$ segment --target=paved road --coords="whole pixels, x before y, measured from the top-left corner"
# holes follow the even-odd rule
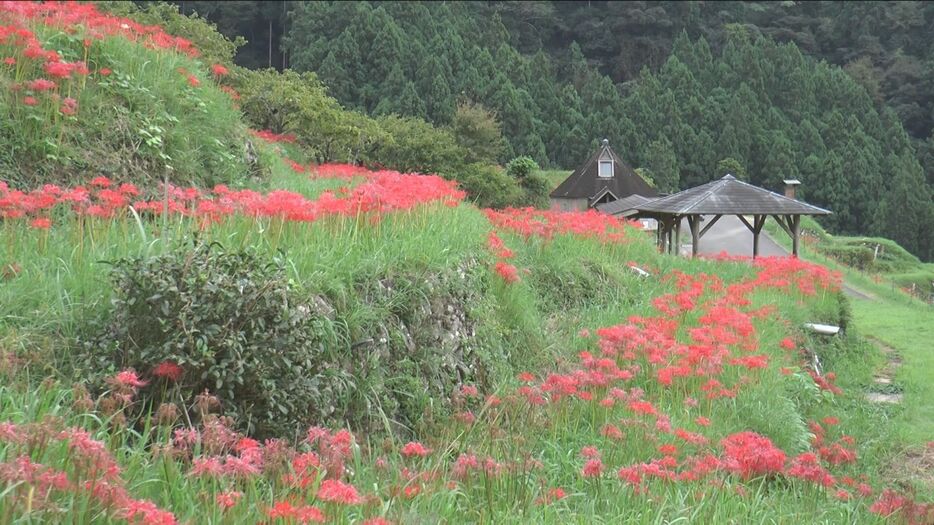
[[[700,240],[700,254],[711,255],[717,255],[724,251],[731,255],[737,255],[752,256],[753,236],[746,226],[735,216],[723,216]],[[759,252],[760,256],[787,255],[789,252],[779,245],[763,231],[759,240]],[[690,229],[685,219],[681,226],[681,253],[688,256],[691,252]],[[872,300],[871,296],[852,288],[844,282],[843,290],[846,295],[857,299]],[[701,223],[702,229],[705,223]]]
[[[737,255],[752,256],[753,235],[737,216],[723,216],[700,240],[700,254],[715,255],[724,251],[730,255]],[[759,252],[760,256],[785,255],[789,253],[764,233],[760,235],[759,244]],[[681,230],[682,253],[690,254],[690,230],[686,220],[682,220]],[[701,229],[705,225],[706,221],[701,223]]]

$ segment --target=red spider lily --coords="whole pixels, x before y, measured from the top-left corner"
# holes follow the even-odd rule
[[[120,513],[123,518],[132,523],[137,522],[149,525],[173,525],[177,523],[174,515],[170,512],[161,510],[153,503],[149,501],[139,500],[130,500],[124,507]]]
[[[5,57],[2,62],[6,65],[11,66],[15,65],[17,60],[13,57]]]
[[[259,131],[255,130],[251,130],[252,134],[268,142],[275,143],[281,142],[288,143],[295,143],[297,139],[294,134],[278,134],[268,130]]]
[[[617,441],[624,439],[625,436],[621,430],[615,425],[608,423],[602,427],[601,431],[601,435],[610,439]]]
[[[910,500],[891,489],[885,489],[877,500],[869,508],[870,512],[883,516],[889,516],[901,510],[910,505]]]
[[[294,506],[290,503],[286,501],[276,501],[272,507],[266,510],[266,515],[270,518],[280,518],[288,520],[294,520],[300,523],[324,523],[326,520],[323,512],[317,507],[304,505]]]
[[[382,517],[373,517],[375,518],[370,518],[363,521],[361,525],[393,525],[392,522]]]
[[[86,75],[88,71],[84,63],[78,62],[74,63],[62,62],[47,62],[44,67],[45,72],[50,76],[62,79],[70,78],[73,73],[82,74]]]
[[[473,398],[477,397],[479,395],[477,387],[473,385],[465,385],[460,386],[460,392],[464,397]]]
[[[153,376],[165,379],[172,382],[176,382],[180,379],[184,372],[184,369],[179,365],[171,361],[163,361],[155,366],[152,371]]]
[[[587,461],[584,466],[582,470],[582,476],[586,478],[593,478],[600,477],[604,470],[604,466],[602,462],[599,458],[595,458]]]
[[[35,98],[31,96],[27,96],[23,98],[23,104],[27,106],[35,106],[38,104],[38,100]]]
[[[62,114],[67,115],[74,115],[77,111],[78,105],[77,100],[69,97],[64,99],[62,104],[59,110]]]
[[[548,490],[544,496],[537,499],[535,504],[542,505],[546,505],[559,500],[565,498],[567,494],[563,488],[557,487]]]
[[[231,99],[236,101],[241,99],[241,96],[236,90],[229,86],[221,86],[220,89],[229,95]]]
[[[120,386],[133,389],[146,386],[148,382],[141,380],[135,370],[131,369],[127,369],[116,374],[112,379],[113,383]]]
[[[401,450],[401,454],[406,457],[424,457],[430,454],[431,450],[422,444],[418,442],[408,442]]]
[[[51,227],[52,223],[49,218],[41,217],[37,217],[30,222],[30,227],[37,229],[47,230]]]
[[[820,461],[815,454],[808,452],[801,454],[793,459],[790,466],[787,470],[786,474],[791,477],[802,479],[826,487],[831,487],[835,482],[834,477],[825,469],[820,465]]]
[[[496,227],[511,230],[528,237],[534,236],[550,240],[555,234],[571,234],[583,237],[593,237],[605,242],[623,242],[625,238],[624,228],[628,223],[607,215],[591,210],[584,212],[560,212],[535,210],[531,208],[524,209],[484,210],[488,218]]]
[[[601,455],[597,447],[593,446],[586,446],[581,449],[580,454],[582,457],[590,459],[599,458]]]
[[[419,205],[435,202],[451,205],[460,201],[465,195],[454,183],[435,176],[412,175],[395,172],[368,172],[367,181],[351,190],[342,199],[325,192],[317,201],[312,201],[299,194],[285,191],[274,191],[265,196],[249,190],[233,191],[219,185],[216,192],[205,192],[196,188],[180,188],[169,186],[156,193],[161,196],[150,201],[138,200],[132,203],[137,212],[158,215],[165,213],[198,218],[204,223],[209,224],[235,214],[257,217],[275,217],[290,221],[307,222],[331,215],[352,216],[359,214],[378,214],[406,210]],[[50,209],[57,204],[66,204],[76,214],[105,218],[121,215],[129,204],[129,197],[142,193],[133,185],[121,185],[117,191],[109,189],[112,183],[107,177],[96,177],[91,182],[92,190],[80,187],[52,192],[37,189],[29,194],[0,187],[0,217],[15,218],[34,213],[42,209]],[[169,197],[168,201],[163,200],[166,192]],[[70,101],[67,107],[74,107]]]
[[[476,455],[472,454],[462,453],[456,459],[452,468],[452,474],[454,478],[462,480],[467,478],[471,473],[480,469],[479,461]]]
[[[99,12],[94,4],[84,4],[65,2],[38,3],[22,1],[0,2],[0,14],[7,13],[28,20],[40,20],[44,25],[68,29],[81,26],[94,38],[101,38],[105,36],[118,36],[133,41],[140,41],[147,46],[174,50],[194,57],[199,54],[189,40],[169,35],[160,27],[140,24],[130,19],[117,17]],[[31,49],[38,48],[41,52],[41,47],[35,45]],[[37,58],[34,50],[31,58]],[[50,57],[51,62],[59,61]]]
[[[318,489],[316,497],[323,501],[348,505],[355,505],[361,503],[362,499],[353,485],[339,481],[339,480],[328,479],[323,481]]]
[[[218,506],[225,511],[237,505],[242,497],[244,495],[240,492],[234,491],[228,491],[217,494],[215,499]]]
[[[657,415],[658,413],[656,409],[650,402],[644,401],[631,401],[628,405],[629,410],[637,414],[650,415]]]
[[[218,477],[222,475],[224,471],[223,466],[219,458],[213,457],[198,457],[193,459],[192,463],[192,467],[188,474],[189,476],[196,477]]]
[[[833,443],[832,445],[819,447],[818,452],[823,460],[832,465],[838,465],[851,463],[855,463],[857,460],[857,455],[855,450],[849,449],[843,446],[839,443]]]
[[[752,477],[772,474],[781,472],[784,468],[785,458],[784,452],[774,446],[770,439],[753,432],[747,431],[729,435],[720,442],[724,449],[724,465],[726,469],[739,474],[744,480]]]
[[[189,74],[186,79],[187,79],[188,84],[192,87],[196,87],[200,86],[200,80],[196,77],[193,75]]]
[[[101,76],[105,77],[109,76],[112,72],[112,70],[108,68],[101,68],[97,71]]]
[[[516,283],[520,281],[516,267],[510,264],[501,261],[496,263],[495,268],[496,273],[500,275],[505,282],[510,283]]]
[[[215,64],[211,66],[212,74],[217,77],[225,76],[229,74],[229,70],[224,66],[219,64]]]
[[[27,88],[33,91],[41,92],[44,91],[48,91],[54,89],[56,86],[55,82],[45,79],[40,78],[27,83]]]

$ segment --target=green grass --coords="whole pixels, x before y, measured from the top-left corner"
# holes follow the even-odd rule
[[[892,387],[883,387],[903,394],[902,402],[894,406],[879,406],[879,414],[887,424],[893,427],[896,439],[881,456],[883,462],[898,461],[903,448],[920,448],[934,439],[934,386],[930,379],[934,366],[934,306],[899,290],[931,278],[931,264],[920,263],[912,255],[905,256],[902,249],[890,241],[882,239],[880,243],[885,246],[890,257],[896,257],[887,264],[902,270],[867,272],[848,267],[812,248],[802,250],[802,257],[819,263],[840,272],[847,286],[862,295],[850,298],[855,333],[869,339],[875,356],[870,362],[869,371],[857,384],[860,392],[881,390],[871,380],[886,367],[886,355],[877,348],[879,343],[891,348],[902,362],[897,370]],[[814,221],[808,220],[803,223],[824,242],[834,242]],[[790,245],[787,235],[779,231],[770,233],[781,245]],[[856,243],[862,239],[843,237],[844,242]],[[915,269],[903,274],[905,267]]]
[[[895,383],[904,388],[904,404],[895,420],[907,444],[918,445],[934,440],[934,384],[931,380],[931,373],[934,369],[934,348],[930,345],[934,338],[934,308],[920,304],[916,301],[894,300],[883,296],[873,300],[852,300],[853,316],[860,333],[873,338],[894,349],[903,361],[897,372]]]
[[[466,205],[455,208],[433,206],[384,217],[377,225],[360,218],[330,219],[307,225],[236,219],[215,226],[201,235],[229,246],[251,246],[269,255],[282,250],[293,278],[332,299],[347,322],[360,330],[385,318],[389,311],[365,304],[354,285],[378,276],[418,269],[425,272],[442,271],[474,256],[483,259],[488,285],[474,311],[481,321],[478,339],[506,349],[503,371],[531,370],[541,374],[568,370],[580,349],[597,350],[578,331],[616,325],[632,315],[655,315],[652,299],[673,290],[673,282],[659,277],[679,272],[716,275],[728,283],[749,278],[753,272],[747,264],[700,261],[657,255],[649,239],[633,231],[631,241],[615,245],[563,235],[548,241],[501,232],[504,242],[517,253],[513,263],[527,271],[517,285],[503,285],[488,267],[493,263],[484,246],[490,226],[476,208]],[[634,429],[623,447],[614,446],[598,435],[599,427],[626,414],[624,409],[606,410],[593,405],[565,402],[541,411],[531,411],[520,404],[509,404],[500,412],[477,408],[478,425],[453,424],[444,413],[431,414],[417,430],[417,436],[439,451],[422,464],[424,470],[446,472],[457,453],[469,451],[503,461],[529,454],[544,465],[539,475],[520,473],[463,485],[454,491],[433,490],[412,501],[388,499],[388,485],[396,483],[372,467],[377,456],[384,454],[380,439],[407,440],[408,435],[361,437],[361,448],[350,463],[355,487],[382,495],[385,507],[329,511],[345,524],[382,511],[402,522],[421,519],[438,521],[582,523],[603,522],[662,523],[681,519],[703,522],[767,522],[801,520],[831,523],[874,520],[861,503],[828,503],[823,493],[793,482],[743,482],[727,476],[725,489],[698,496],[705,484],[652,483],[653,504],[612,480],[612,468],[653,458],[657,445]],[[193,226],[188,220],[173,221],[162,231],[157,221],[145,235],[131,221],[117,220],[82,225],[66,218],[45,237],[7,223],[6,257],[21,264],[23,272],[0,288],[0,333],[8,348],[19,346],[37,355],[14,378],[15,388],[0,391],[0,418],[24,424],[53,414],[96,431],[125,466],[124,478],[136,497],[151,499],[180,517],[222,523],[220,516],[203,513],[204,502],[220,489],[233,488],[244,492],[247,503],[226,523],[254,523],[282,492],[266,479],[215,485],[183,475],[189,466],[152,457],[145,448],[147,439],[164,440],[164,430],[113,431],[68,408],[70,396],[59,386],[36,387],[33,378],[47,376],[68,382],[69,338],[80,332],[89,315],[101,309],[110,294],[101,261],[131,254],[159,253],[185,242]],[[791,455],[808,449],[807,421],[831,414],[846,415],[839,431],[857,436],[863,468],[872,469],[887,450],[887,427],[878,425],[880,415],[858,398],[834,400],[821,395],[801,370],[787,377],[776,373],[777,366],[794,366],[794,356],[777,352],[777,341],[805,320],[836,321],[840,298],[827,292],[805,299],[795,294],[767,291],[754,294],[752,307],[770,305],[781,314],[756,321],[758,346],[775,359],[769,372],[757,375],[744,394],[729,402],[704,404],[698,413],[683,409],[683,401],[701,381],[668,391],[646,377],[633,381],[671,417],[673,425],[706,432],[715,444],[725,434],[751,429],[764,434]],[[841,347],[831,362],[844,389],[863,381],[870,373],[859,356]],[[597,483],[580,478],[580,448],[597,444],[611,467],[610,476]],[[509,372],[489,380],[490,391],[509,398],[517,384]],[[542,507],[534,503],[551,486],[561,486],[571,495],[557,504]],[[78,495],[57,503],[73,510],[78,523],[94,521],[93,515],[78,511],[89,504]],[[62,465],[68,449],[53,445],[33,459],[52,465]],[[288,187],[310,195],[321,190],[322,181],[290,180]],[[657,273],[645,280],[624,267],[629,260]],[[695,426],[691,419],[702,413],[718,423],[710,432]],[[697,324],[697,312],[682,318],[685,328]],[[732,371],[721,378],[729,384],[740,377]],[[826,342],[814,339],[807,344],[819,347]],[[13,510],[0,504],[0,515]]]
[[[573,172],[566,170],[542,170],[537,173],[547,180],[551,189],[555,188],[569,176]]]

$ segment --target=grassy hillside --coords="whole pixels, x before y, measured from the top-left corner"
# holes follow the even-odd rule
[[[934,263],[924,263],[892,240],[879,237],[855,237],[830,234],[814,220],[808,217],[803,217],[801,225],[806,254],[819,256],[818,260],[823,264],[837,265],[860,274],[878,284],[886,284],[912,294],[924,300],[934,297]],[[766,230],[781,244],[790,247],[790,240],[775,222],[768,221]]]
[[[597,213],[556,213],[522,209],[486,210],[475,207],[456,184],[443,178],[337,164],[308,165],[300,142],[267,133],[258,153],[267,175],[251,181],[236,157],[185,180],[160,185],[166,172],[54,178],[49,166],[0,184],[0,523],[423,523],[861,522],[931,518],[930,496],[910,484],[894,486],[885,472],[900,440],[889,409],[868,404],[861,396],[882,356],[847,331],[828,339],[801,330],[804,322],[851,324],[837,276],[823,267],[792,259],[699,261],[661,256],[642,231]],[[71,18],[61,5],[47,25],[45,15],[14,13],[3,4],[4,23],[33,31],[42,49],[69,48],[56,34],[81,36],[92,27],[121,27],[103,40],[115,48],[111,70],[133,70],[116,59],[138,55],[185,66],[210,92],[210,65],[191,59],[192,50],[152,28],[127,31],[128,22],[104,16]],[[140,89],[177,89],[164,95],[182,105],[192,84],[139,75]],[[184,145],[165,141],[163,154],[178,160],[202,138]],[[66,122],[75,137],[100,128],[80,119]],[[246,133],[238,113],[231,109],[219,122]],[[200,125],[200,113],[180,111],[178,127]],[[57,117],[50,107],[41,135],[51,139]],[[18,115],[20,99],[0,99],[2,111]],[[108,97],[100,80],[82,96]],[[811,369],[812,353],[820,354],[822,370]],[[67,166],[38,158],[35,165]]]

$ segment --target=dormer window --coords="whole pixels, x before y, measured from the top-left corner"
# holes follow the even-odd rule
[[[599,177],[604,178],[612,178],[614,175],[614,164],[612,160],[599,160],[599,169],[598,173]]]

